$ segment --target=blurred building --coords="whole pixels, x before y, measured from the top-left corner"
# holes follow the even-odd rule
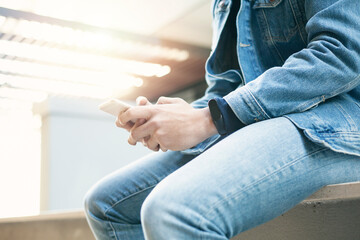
[[[143,95],[154,101],[160,96],[180,96],[189,102],[201,96],[206,86],[204,79],[204,65],[210,50],[211,38],[210,1],[137,1],[107,0],[103,1],[67,0],[0,0],[0,183],[3,195],[0,201],[0,218],[5,217],[36,214],[42,211],[82,208],[82,199],[87,189],[99,179],[109,173],[148,153],[147,149],[140,146],[134,147],[127,145],[127,133],[115,127],[114,118],[99,111],[97,107],[104,100],[113,97],[134,103],[136,96]],[[24,194],[28,200],[23,204]]]

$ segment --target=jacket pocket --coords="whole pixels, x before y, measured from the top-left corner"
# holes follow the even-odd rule
[[[303,41],[306,45],[306,36],[304,36],[305,28],[305,24],[303,20],[305,13],[301,10],[299,0],[253,0],[253,4],[252,8],[257,21],[264,37],[266,41],[275,42],[289,42],[295,35],[299,34]]]
[[[270,8],[275,7],[283,1],[284,0],[254,0],[255,3],[254,4],[253,8]]]

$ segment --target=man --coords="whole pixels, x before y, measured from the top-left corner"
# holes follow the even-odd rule
[[[204,97],[189,105],[183,100],[163,97],[153,106],[144,98],[139,98],[139,106],[133,107],[118,116],[117,125],[130,131],[129,144],[141,142],[150,149],[163,151],[143,158],[103,179],[86,196],[86,212],[91,227],[97,239],[228,239],[242,232],[279,216],[325,185],[360,180],[360,26],[360,2],[351,0],[214,0],[212,10],[214,36],[211,54],[206,64],[206,78],[209,86]]]

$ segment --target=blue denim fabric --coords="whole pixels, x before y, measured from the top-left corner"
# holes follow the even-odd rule
[[[246,126],[225,138],[215,135],[193,148],[182,152],[157,153],[139,160],[107,176],[91,189],[85,199],[85,208],[88,221],[97,239],[106,240],[131,239],[161,240],[174,239],[202,239],[225,240],[276,217],[285,212],[325,185],[360,180],[360,55],[360,1],[350,0],[243,0],[239,1],[223,0],[214,0],[212,10],[214,33],[212,51],[206,65],[206,78],[209,85],[205,96],[192,104],[196,108],[206,107],[209,99],[223,97],[236,115]]]
[[[98,240],[167,240],[171,239],[178,240],[200,239],[211,240],[225,240],[276,217],[282,214],[325,185],[360,180],[360,157],[335,152],[326,147],[311,142],[304,136],[303,132],[294,126],[288,119],[282,117],[259,122],[240,129],[198,156],[177,152],[155,153],[139,160],[123,168],[104,178],[91,189],[86,197],[86,215],[92,230]]]
[[[297,126],[302,129],[310,140],[336,151],[360,156],[360,26],[360,1],[345,0],[242,0],[236,19],[236,25],[227,22],[233,5],[238,1],[224,0],[214,0],[212,10],[214,33],[212,51],[206,65],[206,78],[209,86],[204,97],[192,104],[196,107],[205,107],[209,99],[216,97],[223,97],[240,120],[247,125],[267,119],[286,116]],[[184,153],[199,153],[208,148],[209,144],[217,140],[219,136],[214,136]],[[231,49],[236,46],[235,54]],[[234,30],[238,36],[234,38]]]

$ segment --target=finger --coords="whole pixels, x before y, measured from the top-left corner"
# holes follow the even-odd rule
[[[137,97],[136,102],[136,103],[138,106],[145,105],[151,105],[151,104],[146,97],[141,96]],[[141,125],[145,123],[147,121],[144,119],[138,119],[135,124],[134,126],[136,126],[136,127]]]
[[[124,126],[121,127],[124,128],[128,131],[129,131],[133,128],[135,128],[145,123],[147,121],[144,119],[138,119],[135,123],[135,125],[133,122],[129,122]],[[116,122],[117,125],[121,123]]]
[[[138,106],[143,105],[151,105],[150,101],[145,97],[143,96],[139,96],[138,98],[137,96],[136,103]]]
[[[134,145],[136,145],[136,142],[142,141],[142,139],[144,139],[147,137],[152,135],[155,129],[152,124],[146,123],[137,127],[133,127],[130,131],[130,135],[128,139],[129,144]]]
[[[130,130],[134,125],[134,123],[133,122],[129,122],[125,124],[121,124],[121,123],[118,118],[117,118],[115,122],[115,123],[117,127],[126,129],[127,131],[131,131]]]
[[[149,107],[145,106],[136,106],[132,107],[127,110],[119,115],[118,117],[120,124],[124,125],[129,122],[137,122],[135,121],[139,119],[143,119],[147,120],[151,117],[152,111],[153,110]]]
[[[161,150],[161,151],[165,152],[169,150],[163,147],[164,146],[159,145]]]
[[[160,146],[156,140],[155,141],[154,137],[151,137],[151,139],[150,137],[146,143],[147,147],[151,150],[155,151],[159,151],[160,147]]]
[[[134,129],[140,126],[146,122],[146,120],[144,119],[139,119],[134,123],[136,124],[131,124],[131,122],[126,125],[131,126],[128,131],[131,131],[131,129]]]
[[[136,128],[137,127],[145,123],[147,121],[144,119],[138,119],[135,124]]]
[[[148,137],[143,138],[141,141],[144,146],[147,147],[147,142],[150,138],[150,136],[146,136]]]
[[[177,98],[163,97],[163,96],[159,98],[156,104],[170,104],[179,103],[183,101],[181,98]]]

